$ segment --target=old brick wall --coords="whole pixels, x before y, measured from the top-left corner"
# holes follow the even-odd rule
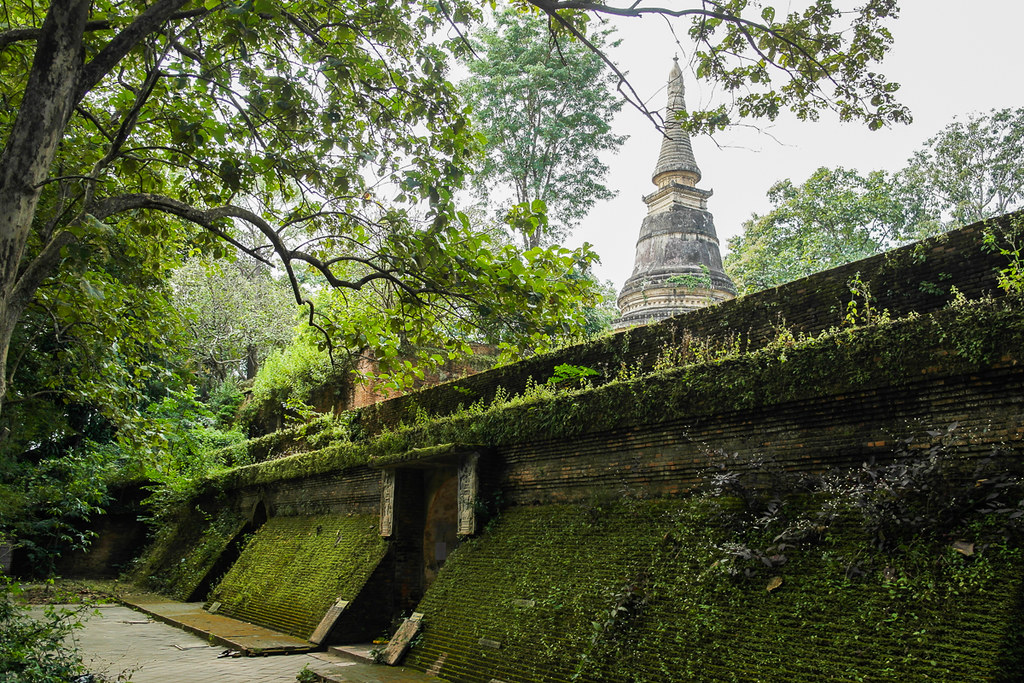
[[[663,347],[688,335],[713,339],[736,338],[746,349],[758,348],[777,336],[782,327],[798,334],[814,335],[842,323],[852,296],[850,284],[856,277],[869,288],[875,310],[889,312],[894,319],[914,311],[924,314],[944,307],[952,298],[952,286],[968,298],[1001,294],[996,285],[995,270],[1006,266],[1006,258],[984,246],[985,224],[979,223],[783,285],[669,319],[658,324],[620,332],[593,342],[571,347],[362,408],[358,421],[368,433],[375,433],[386,426],[415,421],[417,410],[442,415],[480,399],[488,403],[500,386],[510,393],[521,393],[529,378],[542,383],[552,376],[555,366],[566,363],[612,372],[624,364],[649,370]],[[998,225],[1005,225],[1012,216],[995,219]]]
[[[981,248],[981,226],[974,227],[729,303],[362,409],[359,419],[365,441],[339,446],[337,460],[331,460],[330,447],[232,472],[209,483],[203,493],[208,529],[178,534],[185,542],[168,544],[146,570],[166,577],[160,588],[193,595],[217,566],[217,555],[226,553],[259,509],[272,519],[319,515],[375,517],[380,512],[381,468],[391,456],[449,443],[480,444],[481,508],[523,508],[567,504],[584,510],[611,500],[682,500],[718,452],[737,453],[743,459],[765,453],[792,470],[856,465],[873,456],[892,457],[900,440],[957,422],[954,445],[966,455],[983,455],[997,447],[1024,452],[1024,301],[1012,296],[992,304],[948,306],[951,285],[970,298],[996,293],[994,271],[1003,261]],[[394,430],[375,442],[370,436],[423,410],[442,416],[475,396],[487,399],[501,386],[515,393],[532,377],[544,380],[560,362],[605,369],[625,362],[649,370],[665,346],[688,335],[724,340],[741,336],[743,347],[760,351],[694,367],[678,367],[638,378],[435,421]],[[458,589],[429,587],[423,550],[431,491],[430,478],[410,455],[400,465],[394,535],[383,558],[366,567],[371,592],[355,596],[365,610],[377,605],[393,614],[413,608],[426,593]],[[897,317],[915,310],[920,316],[888,325],[843,330],[803,345],[777,346],[780,328],[811,335],[841,324],[850,296],[850,281],[858,276],[872,291],[871,307]],[[194,513],[181,523],[197,524]]]
[[[956,445],[964,455],[986,455],[994,448],[1007,446],[1021,449],[1024,438],[1024,365],[1011,364],[968,376],[929,376],[906,384],[762,406],[756,409],[693,416],[688,419],[586,435],[572,440],[529,441],[493,450],[488,456],[495,465],[486,481],[487,490],[500,493],[501,500],[514,505],[581,502],[627,496],[639,498],[677,496],[695,488],[719,452],[743,456],[768,455],[791,470],[821,470],[831,467],[858,466],[870,458],[889,459],[900,440],[916,437],[922,445],[928,443],[927,431],[958,423]]]

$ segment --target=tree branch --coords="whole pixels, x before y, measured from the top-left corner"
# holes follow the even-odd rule
[[[189,0],[158,0],[106,44],[84,68],[77,84],[76,103],[113,69],[127,54],[147,36],[156,30],[166,22],[173,19],[201,16],[209,12],[203,8],[182,12],[177,12]]]

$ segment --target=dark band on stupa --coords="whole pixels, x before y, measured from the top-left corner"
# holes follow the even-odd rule
[[[623,287],[618,300],[621,316],[612,325],[617,329],[659,321],[671,316],[734,298],[736,291],[731,279],[724,273],[718,240],[711,213],[707,211],[707,200],[713,192],[697,188],[701,173],[694,156],[689,135],[678,125],[678,114],[685,110],[682,74],[676,61],[670,71],[664,136],[659,157],[652,176],[657,189],[642,199],[648,207],[648,215],[643,219],[637,244],[634,271]]]

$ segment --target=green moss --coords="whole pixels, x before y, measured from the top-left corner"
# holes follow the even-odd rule
[[[183,507],[164,518],[160,533],[128,575],[128,579],[137,585],[156,591],[179,600],[189,600],[214,568],[218,560],[231,542],[241,531],[245,523],[243,516],[227,506],[214,515],[205,514],[198,506]]]
[[[972,558],[929,550],[897,556],[878,556],[855,526],[839,527],[817,546],[795,553],[783,567],[743,579],[727,574],[718,546],[731,540],[710,527],[703,503],[694,500],[620,503],[607,508],[550,506],[509,509],[485,536],[460,547],[450,558],[418,609],[424,613],[425,635],[407,662],[423,671],[445,656],[440,675],[462,681],[516,680],[521,681],[632,681],[1011,680],[1019,669],[1019,618],[1015,611],[1022,592],[1022,553],[997,543]],[[774,574],[782,577],[782,586],[768,592],[767,584]],[[865,573],[849,579],[846,572],[855,561]],[[501,643],[499,650],[480,646],[480,638]],[[882,578],[887,567],[896,580]]]
[[[243,466],[283,457],[291,454],[313,450],[322,445],[332,442],[349,440],[349,414],[338,416],[329,414],[321,416],[306,423],[284,429],[215,451],[210,457],[233,466]]]
[[[997,363],[1019,362],[1024,344],[1024,299],[1016,295],[1001,299],[959,303],[927,316],[915,316],[860,328],[837,329],[813,338],[795,339],[790,334],[756,351],[735,354],[716,360],[667,369],[589,389],[558,391],[535,385],[522,396],[493,405],[424,420],[384,432],[366,441],[337,441],[327,447],[222,473],[209,480],[214,489],[225,490],[335,471],[367,464],[384,464],[422,454],[427,457],[446,444],[479,444],[486,447],[499,447],[528,440],[571,439],[583,434],[765,407],[787,402],[912,383],[929,374],[960,375],[981,371]]]
[[[210,600],[222,602],[220,613],[305,638],[310,636],[329,608],[338,598],[353,601],[387,551],[387,542],[380,539],[374,516],[306,516],[272,518],[250,539],[240,557],[213,592]]]

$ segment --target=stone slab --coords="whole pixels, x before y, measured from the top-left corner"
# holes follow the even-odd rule
[[[330,632],[349,604],[349,601],[338,599],[328,610],[323,618],[308,640],[320,646],[328,636]]]
[[[128,594],[118,598],[122,603],[147,614],[156,619],[180,628],[248,656],[303,653],[317,649],[317,644],[218,614],[211,614],[203,609],[203,603],[184,603],[172,601],[167,598],[150,594]]]
[[[401,659],[409,648],[412,641],[422,628],[422,621],[419,614],[414,614],[412,618],[406,619],[393,636],[383,654],[381,661],[390,666],[396,665]]]
[[[365,644],[357,644],[335,645],[328,647],[327,651],[331,654],[356,662],[367,664],[375,664],[372,652],[379,647],[371,643]]]

